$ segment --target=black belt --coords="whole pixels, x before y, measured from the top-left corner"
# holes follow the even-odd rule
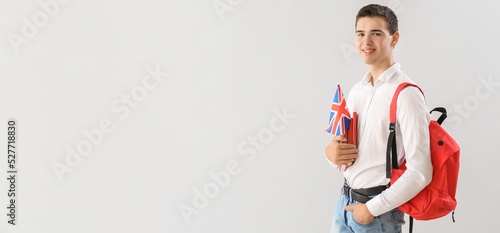
[[[346,182],[345,182],[343,187],[343,191],[344,195],[345,195],[351,199],[357,201],[361,203],[365,203],[372,199],[370,196],[378,195],[379,194],[386,189],[387,189],[387,186],[379,186],[370,188],[358,189],[353,189],[348,186]]]

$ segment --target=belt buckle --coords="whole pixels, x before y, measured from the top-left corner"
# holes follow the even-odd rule
[[[354,200],[353,196],[352,195],[353,189],[348,186],[349,185],[344,184],[343,189],[343,194],[349,198],[350,200]]]

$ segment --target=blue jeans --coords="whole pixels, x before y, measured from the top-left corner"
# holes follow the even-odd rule
[[[342,194],[340,198],[337,203],[332,224],[331,233],[365,233],[363,232],[377,233],[381,232],[388,233],[402,233],[402,225],[405,223],[404,218],[404,213],[397,209],[392,210],[379,216],[375,217],[374,221],[368,224],[363,224],[359,223],[354,219],[352,211],[345,211],[343,206],[350,205],[359,204],[359,202],[352,200],[347,196]]]

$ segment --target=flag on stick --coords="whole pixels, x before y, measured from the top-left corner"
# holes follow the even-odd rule
[[[337,89],[333,101],[331,109],[330,118],[328,126],[326,129],[326,132],[333,134],[336,136],[342,135],[345,137],[349,125],[351,120],[351,116],[346,105],[346,101],[341,90],[339,83],[337,83]],[[341,169],[342,165],[339,166],[339,172]],[[345,169],[347,169],[347,165]]]
[[[346,101],[344,97],[339,84],[337,84],[337,89],[333,101],[331,109],[330,118],[328,126],[326,132],[333,134],[336,136],[341,135],[345,136],[348,127],[351,120],[351,116],[346,105]]]

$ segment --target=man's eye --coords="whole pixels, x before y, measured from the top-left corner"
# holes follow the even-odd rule
[[[373,33],[373,35],[377,36],[381,34],[379,33]]]
[[[364,36],[364,34],[358,34],[358,36]]]

